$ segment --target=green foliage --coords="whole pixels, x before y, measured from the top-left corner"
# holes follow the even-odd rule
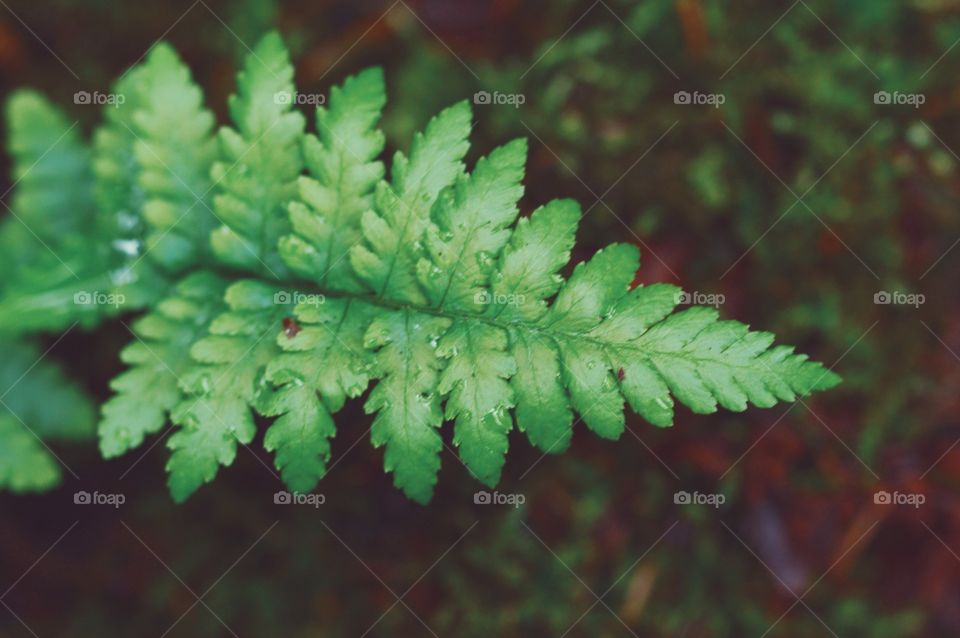
[[[270,337],[275,333],[285,313],[284,307],[274,303],[275,288],[256,280],[242,280],[230,286],[224,296],[229,310],[216,316],[209,325],[208,334],[194,343],[189,352],[195,362],[180,380],[185,395],[172,411],[172,421],[181,428],[169,438],[168,445],[172,452],[167,468],[170,474],[169,485],[175,499],[183,500],[203,483],[213,478],[219,465],[230,465],[235,457],[237,444],[247,445],[252,441],[256,431],[251,408],[256,402],[263,370],[279,350]]]
[[[107,458],[117,456],[140,445],[145,436],[160,430],[166,422],[168,413],[182,400],[178,380],[193,364],[190,354],[191,345],[205,334],[213,315],[223,308],[222,299],[225,283],[215,275],[201,270],[184,278],[170,296],[158,303],[152,311],[134,323],[132,328],[137,338],[122,351],[120,357],[131,368],[111,381],[111,387],[116,394],[104,404],[99,428],[101,453]]]
[[[212,177],[219,190],[214,199],[215,212],[223,224],[212,235],[213,252],[223,264],[278,278],[289,272],[278,254],[277,240],[290,229],[285,207],[295,197],[297,177],[303,166],[300,148],[305,124],[303,116],[292,109],[293,71],[288,54],[279,36],[274,33],[264,38],[247,57],[243,70],[239,73],[237,91],[229,100],[229,110],[234,127],[224,127],[219,132],[220,157],[213,166]]]
[[[136,183],[143,193],[143,217],[149,228],[145,241],[152,258],[174,271],[196,263],[200,257],[209,252],[209,236],[217,221],[210,207],[211,178],[210,166],[217,154],[212,132],[214,121],[213,113],[203,107],[202,91],[191,81],[189,69],[185,66],[171,47],[161,42],[148,55],[140,77],[140,85],[137,90],[143,97],[143,106],[134,112],[132,126],[135,136],[133,151],[139,171]]]
[[[2,332],[16,332],[22,327],[45,326],[60,327],[68,318],[45,319],[40,312],[33,314],[25,312],[23,305],[11,308],[10,300],[43,288],[69,285],[77,271],[81,271],[92,257],[84,233],[94,221],[94,207],[89,150],[84,146],[76,123],[71,123],[61,111],[31,90],[13,93],[7,104],[6,115],[13,176],[15,185],[10,216],[0,224],[0,244],[3,248],[1,257],[6,275],[0,286],[5,302],[0,310]],[[61,297],[46,303],[51,312],[69,312]],[[72,214],[63,219],[62,210],[70,210]]]
[[[298,197],[289,204],[289,214],[294,234],[281,237],[279,246],[282,258],[297,274],[323,287],[330,280],[339,282],[341,287],[358,291],[364,290],[345,256],[361,239],[360,229],[356,222],[364,212],[371,208],[373,187],[383,176],[384,166],[376,157],[383,151],[384,134],[375,128],[385,103],[384,83],[381,69],[370,69],[347,80],[342,87],[333,87],[329,100],[329,107],[316,109],[317,135],[309,134],[303,138],[303,154],[308,174],[298,179]]]
[[[657,427],[672,425],[675,401],[699,413],[769,406],[836,385],[839,377],[786,346],[772,347],[773,335],[720,319],[714,309],[694,307],[676,312],[682,292],[672,285],[633,286],[640,253],[632,244],[609,245],[564,276],[581,214],[573,200],[550,201],[528,217],[518,216],[527,149],[523,139],[507,143],[466,169],[472,111],[465,101],[441,111],[414,139],[408,154],[395,153],[388,181],[380,156],[385,138],[376,127],[386,100],[382,73],[374,68],[347,79],[316,112],[316,134],[304,135],[305,120],[291,105],[293,70],[279,36],[271,33],[248,55],[229,105],[232,126],[220,129],[218,150],[210,144],[211,119],[188,73],[170,49],[160,45],[117,85],[131,99],[109,116],[95,143],[97,219],[111,221],[133,213],[138,219],[114,232],[146,244],[136,261],[187,274],[133,327],[137,338],[122,354],[131,369],[112,382],[117,395],[103,407],[100,447],[108,457],[133,449],[171,418],[169,485],[175,500],[184,500],[256,437],[256,414],[273,419],[263,440],[290,489],[310,491],[326,471],[336,428],[332,414],[370,389],[364,409],[374,415],[370,433],[398,487],[418,503],[430,500],[440,465],[443,421],[453,421],[453,441],[466,468],[486,486],[499,482],[514,424],[547,453],[568,447],[576,414],[599,436],[616,440],[625,430],[624,403]],[[212,186],[214,217],[203,201]]]
[[[49,488],[59,483],[62,473],[62,465],[48,446],[46,441],[69,441],[88,437],[94,432],[95,412],[84,392],[67,380],[60,369],[53,363],[43,360],[44,356],[40,349],[14,341],[3,341],[1,345],[4,355],[0,362],[0,487],[16,492],[35,491]]]
[[[42,300],[53,316],[20,312],[22,306],[3,316],[6,320],[0,340],[0,482],[0,487],[17,492],[47,489],[59,483],[63,469],[47,443],[92,436],[95,423],[93,406],[83,392],[69,381],[32,340],[4,334],[39,325],[63,325],[61,316],[73,314],[74,270],[82,270],[92,257],[83,235],[92,222],[94,211],[89,152],[83,145],[76,126],[38,94],[24,90],[11,96],[6,110],[15,185],[10,215],[0,225],[0,263],[6,275],[0,286],[0,296],[5,302],[41,287],[62,288],[62,295]],[[74,212],[64,219],[62,210]]]
[[[138,126],[133,113],[143,114],[138,87],[155,65],[139,67],[116,83],[115,92],[126,97],[123,103],[105,108],[106,122],[95,131],[92,152],[83,145],[76,127],[59,110],[33,91],[15,92],[6,107],[16,182],[15,196],[13,214],[0,225],[0,243],[9,248],[8,256],[16,274],[5,284],[0,302],[0,333],[15,334],[38,330],[64,330],[79,322],[89,327],[123,309],[135,309],[149,304],[166,286],[152,259],[143,258],[143,211],[145,194],[139,179],[149,180],[149,169],[137,160],[134,146],[145,143],[132,129]],[[168,136],[167,131],[153,129],[153,138]]]

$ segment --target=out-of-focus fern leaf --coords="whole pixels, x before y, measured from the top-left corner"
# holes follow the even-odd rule
[[[78,126],[40,95],[24,90],[13,94],[7,104],[6,114],[14,184],[10,214],[0,225],[0,242],[3,258],[9,265],[0,289],[6,299],[35,294],[35,290],[50,290],[65,284],[72,287],[77,272],[83,272],[91,259],[89,238],[85,233],[95,221],[89,152],[80,139]],[[44,325],[46,320],[40,313],[30,314],[0,307],[0,330],[10,332],[32,328],[35,323]],[[68,302],[73,301],[65,292],[49,304],[57,312],[67,314],[73,311]]]
[[[21,94],[7,105],[11,136],[25,141],[15,146],[14,171],[25,183],[16,196],[25,207],[23,220],[37,218],[38,222],[51,215],[67,220],[63,231],[58,223],[44,223],[46,239],[40,237],[29,222],[24,224],[43,246],[43,250],[30,250],[41,259],[26,262],[0,302],[0,331],[12,333],[40,329],[64,329],[76,322],[90,325],[118,312],[142,307],[164,290],[166,283],[156,275],[151,261],[143,258],[143,225],[141,221],[144,194],[138,183],[139,168],[134,152],[134,114],[144,101],[141,97],[144,66],[136,67],[114,85],[113,102],[104,106],[106,121],[94,134],[94,148],[87,166],[82,171],[74,166],[89,154],[74,137],[65,117],[33,94]],[[34,181],[34,171],[48,165],[63,166],[66,178],[60,191],[62,208],[55,213],[45,210],[50,198],[30,196],[42,187]],[[10,239],[11,244],[24,235],[21,230]],[[36,133],[52,125],[52,132]]]
[[[37,348],[20,342],[2,342],[4,356],[0,360],[0,399],[4,408],[24,421],[39,437],[65,440],[84,438],[92,434],[92,426],[95,420],[92,407],[84,392],[68,380],[64,373]]]
[[[213,114],[203,106],[203,95],[192,79],[189,70],[169,45],[161,43],[152,49],[139,76],[138,92],[146,98],[132,116],[132,126],[135,136],[133,151],[140,169],[137,183],[144,196],[143,217],[150,228],[145,240],[152,259],[173,270],[180,270],[196,263],[200,257],[209,252],[209,235],[217,223],[210,207],[212,183],[209,173],[216,154],[216,144],[212,132],[214,121]]]
[[[91,184],[90,154],[81,139],[78,122],[72,122],[57,108],[51,104],[41,95],[29,90],[15,92],[9,99],[7,113],[9,148],[13,161],[12,178],[16,186],[13,194],[11,207],[20,222],[28,227],[44,241],[58,246],[85,229],[92,221],[94,211]],[[26,254],[43,252],[42,246],[29,245],[20,249]]]
[[[42,443],[11,415],[0,413],[0,487],[16,493],[48,490],[59,483],[61,475],[58,463],[44,447]]]
[[[46,359],[41,350],[18,341],[5,341],[0,344],[4,354],[0,362],[0,487],[17,492],[48,489],[59,483],[62,473],[60,463],[47,447],[50,442],[77,440],[93,435],[94,415],[93,407],[83,391],[72,383],[54,363]]]

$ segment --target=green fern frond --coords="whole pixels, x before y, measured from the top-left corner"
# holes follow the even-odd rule
[[[0,483],[0,487],[16,493],[42,491],[55,487],[59,482],[61,477],[60,466],[44,447],[42,443],[10,414],[0,414]]]
[[[223,224],[215,230],[212,239],[213,252],[224,264],[273,278],[283,278],[289,272],[278,251],[278,240],[290,232],[290,223],[286,210],[287,204],[296,197],[297,181],[303,166],[301,146],[305,125],[305,118],[293,108],[293,69],[286,49],[278,34],[272,33],[262,39],[247,58],[243,70],[238,74],[237,92],[229,98],[229,110],[234,127],[224,127],[219,132],[220,160],[214,164],[212,176],[218,187],[213,206]]]
[[[140,167],[133,151],[138,138],[134,130],[136,117],[145,103],[142,84],[145,66],[136,67],[116,84],[114,92],[123,98],[104,107],[106,122],[95,131],[92,153],[82,144],[62,113],[31,92],[15,94],[8,105],[7,114],[14,150],[14,174],[22,177],[13,200],[24,208],[0,227],[0,241],[14,245],[21,239],[24,245],[14,249],[18,258],[17,273],[0,298],[0,332],[12,334],[38,330],[62,330],[77,322],[89,327],[122,310],[138,309],[152,302],[167,285],[155,271],[154,261],[142,257],[144,191],[139,185]],[[59,190],[40,184],[40,178],[60,183]],[[62,183],[49,172],[63,170]],[[38,194],[44,191],[57,193],[57,198]]]
[[[195,363],[181,378],[181,388],[185,394],[172,411],[172,421],[181,428],[171,436],[167,443],[172,452],[167,468],[170,474],[169,485],[175,500],[183,500],[203,483],[212,479],[220,465],[230,465],[235,457],[237,444],[251,443],[256,431],[251,409],[256,406],[265,388],[262,376],[264,368],[280,352],[273,339],[284,315],[284,307],[275,303],[278,288],[253,280],[241,280],[228,287],[224,296],[228,310],[216,316],[209,326],[209,334],[194,343],[189,352]]]
[[[602,438],[617,439],[626,428],[625,406],[658,427],[672,425],[676,403],[698,413],[769,406],[838,384],[838,376],[740,323],[720,320],[715,309],[695,307],[678,311],[681,289],[665,284],[633,287],[640,252],[633,245],[612,244],[567,272],[581,211],[573,200],[556,200],[520,217],[527,142],[518,139],[492,151],[468,172],[465,164],[472,114],[466,101],[440,112],[413,141],[408,154],[396,152],[385,180],[383,135],[376,127],[386,100],[382,72],[367,69],[331,90],[329,102],[316,111],[316,135],[305,135],[305,119],[293,107],[293,70],[279,36],[270,33],[247,58],[229,106],[232,126],[220,130],[218,147],[209,147],[209,117],[186,70],[169,48],[159,47],[121,83],[136,94],[131,111],[114,113],[97,146],[100,216],[114,212],[121,199],[147,229],[147,256],[159,243],[148,238],[163,232],[186,247],[174,263],[187,276],[134,327],[138,339],[123,352],[132,369],[113,382],[118,395],[106,404],[99,432],[104,455],[122,454],[161,428],[168,412],[176,428],[170,439],[169,484],[175,500],[183,500],[235,458],[238,446],[250,444],[256,435],[255,413],[270,420],[263,442],[290,489],[312,490],[328,469],[336,414],[348,399],[366,396],[364,407],[373,417],[370,434],[397,486],[418,503],[431,499],[441,462],[444,421],[452,421],[452,442],[468,471],[487,486],[499,482],[514,426],[546,453],[566,450],[578,420]],[[213,221],[196,202],[212,185],[217,225],[210,235],[210,254],[200,240]],[[188,123],[176,135],[160,136],[174,116],[155,106],[156,95],[176,105],[177,119]],[[105,170],[129,156],[134,176]],[[176,219],[197,213],[198,225],[182,228]],[[130,124],[135,139],[120,136],[116,123]]]
[[[136,141],[133,115],[140,105],[141,99],[139,89],[144,71],[143,65],[137,65],[113,85],[114,95],[123,96],[116,104],[104,106],[104,121],[93,133],[93,156],[94,185],[99,224],[109,233],[115,236],[127,237],[137,234],[142,223],[142,208],[145,197],[139,182],[134,146]]]
[[[132,367],[111,381],[111,387],[116,394],[103,405],[99,431],[101,452],[105,458],[115,457],[140,445],[146,436],[160,430],[167,421],[168,413],[181,401],[180,378],[195,365],[190,355],[190,347],[206,333],[212,318],[224,308],[223,293],[227,283],[212,273],[200,271],[189,275],[178,284],[174,293],[159,302],[154,310],[133,324],[132,329],[136,339],[121,352],[121,361]]]
[[[212,212],[210,167],[216,156],[216,144],[213,134],[214,116],[203,104],[203,94],[192,80],[189,70],[170,46],[162,42],[151,50],[137,78],[139,85],[136,91],[145,97],[141,106],[132,113],[133,151],[139,170],[137,184],[143,195],[143,217],[149,228],[144,242],[151,258],[173,271],[183,270],[199,262],[209,251],[209,234],[218,223]]]
[[[77,233],[82,232],[93,220],[94,210],[91,182],[90,153],[81,139],[79,124],[71,121],[41,95],[29,90],[22,90],[13,94],[8,101],[7,116],[9,148],[13,161],[12,177],[16,186],[10,205],[16,216],[45,242],[59,247]],[[30,245],[24,251],[42,253],[42,247]],[[67,210],[71,211],[70,216],[62,213]]]
[[[364,346],[365,329],[376,315],[376,308],[358,299],[315,298],[312,303],[301,303],[292,310],[293,322],[290,329],[278,333],[277,344],[285,351],[270,362],[266,371],[266,380],[280,387],[265,410],[264,415],[279,417],[266,433],[264,444],[268,451],[277,451],[277,465],[291,489],[306,492],[312,489],[325,473],[330,454],[329,440],[335,433],[331,415],[341,409],[347,399],[360,396],[368,386],[374,357]]]
[[[464,171],[463,157],[468,149],[471,113],[467,102],[462,102],[432,118],[424,133],[415,136],[409,158],[398,151],[393,158],[391,183],[379,182],[374,197],[374,209],[366,212],[361,221],[365,243],[353,246],[350,251],[350,260],[356,274],[377,296],[418,304],[427,301],[416,277],[416,266],[423,253],[423,235],[428,223],[431,209],[441,191],[452,184]]]
[[[90,437],[94,432],[95,419],[93,406],[80,388],[73,384],[55,364],[45,359],[44,354],[40,349],[17,341],[5,341],[0,344],[4,355],[0,361],[0,487],[16,492],[46,490],[58,484],[62,475],[62,466],[47,446],[49,442],[81,440]]]
[[[294,233],[280,240],[281,257],[297,274],[321,286],[337,281],[342,289],[363,290],[352,269],[348,258],[350,249],[361,241],[360,218],[371,207],[373,186],[383,177],[384,166],[376,157],[383,151],[384,134],[375,128],[387,98],[381,69],[369,69],[347,80],[342,87],[331,89],[328,107],[320,106],[316,112],[317,135],[305,135],[303,153],[309,176],[300,176],[298,183],[299,198],[290,203],[289,214]]]
[[[0,257],[8,267],[3,270],[8,275],[0,285],[0,290],[7,298],[35,292],[38,287],[49,288],[74,280],[73,273],[84,268],[90,257],[86,233],[94,221],[95,210],[91,178],[90,153],[81,139],[77,124],[39,94],[25,90],[13,93],[7,104],[6,116],[14,184],[9,216],[0,223]],[[0,324],[3,332],[15,332],[22,323],[32,326],[32,317],[11,313],[9,325]]]

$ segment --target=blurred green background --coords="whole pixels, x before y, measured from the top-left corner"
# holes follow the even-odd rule
[[[657,430],[635,417],[622,441],[611,443],[578,433],[565,455],[543,457],[519,438],[513,443],[500,491],[526,497],[522,508],[474,505],[475,484],[452,454],[446,453],[437,496],[428,508],[408,502],[383,475],[381,454],[362,441],[370,422],[355,403],[344,412],[320,509],[274,506],[275,481],[266,454],[241,452],[235,464],[183,506],[172,505],[163,482],[164,446],[105,463],[91,441],[54,447],[76,474],[55,492],[0,500],[0,636],[21,636],[700,636],[940,636],[960,634],[960,328],[956,274],[960,265],[960,157],[960,0],[815,0],[481,1],[313,2],[252,0],[140,3],[111,0],[7,0],[0,9],[0,93],[27,86],[43,90],[89,130],[98,115],[71,102],[76,90],[103,90],[162,37],[180,50],[222,122],[237,60],[263,31],[278,25],[293,48],[300,91],[319,92],[369,64],[385,66],[389,90],[386,127],[390,149],[406,148],[413,133],[444,105],[486,92],[476,105],[473,159],[512,137],[527,136],[531,144],[524,210],[559,196],[575,196],[589,212],[582,223],[578,261],[613,240],[641,246],[644,282],[669,281],[722,302],[721,314],[773,332],[843,375],[841,388],[791,406],[698,418],[682,411],[673,429]],[[128,333],[119,323],[50,339],[51,353],[92,395],[103,398]],[[127,502],[118,510],[73,505],[76,490],[123,492]],[[719,508],[674,504],[677,490],[725,494]],[[925,495],[919,508],[874,503],[878,490]],[[924,295],[921,306],[874,303],[882,291]],[[684,103],[677,93],[712,97],[720,105]]]

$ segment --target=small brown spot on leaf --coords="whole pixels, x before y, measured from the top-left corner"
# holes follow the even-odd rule
[[[297,322],[293,318],[289,317],[285,317],[282,322],[284,334],[290,339],[294,338],[299,332],[300,332],[301,328]]]

